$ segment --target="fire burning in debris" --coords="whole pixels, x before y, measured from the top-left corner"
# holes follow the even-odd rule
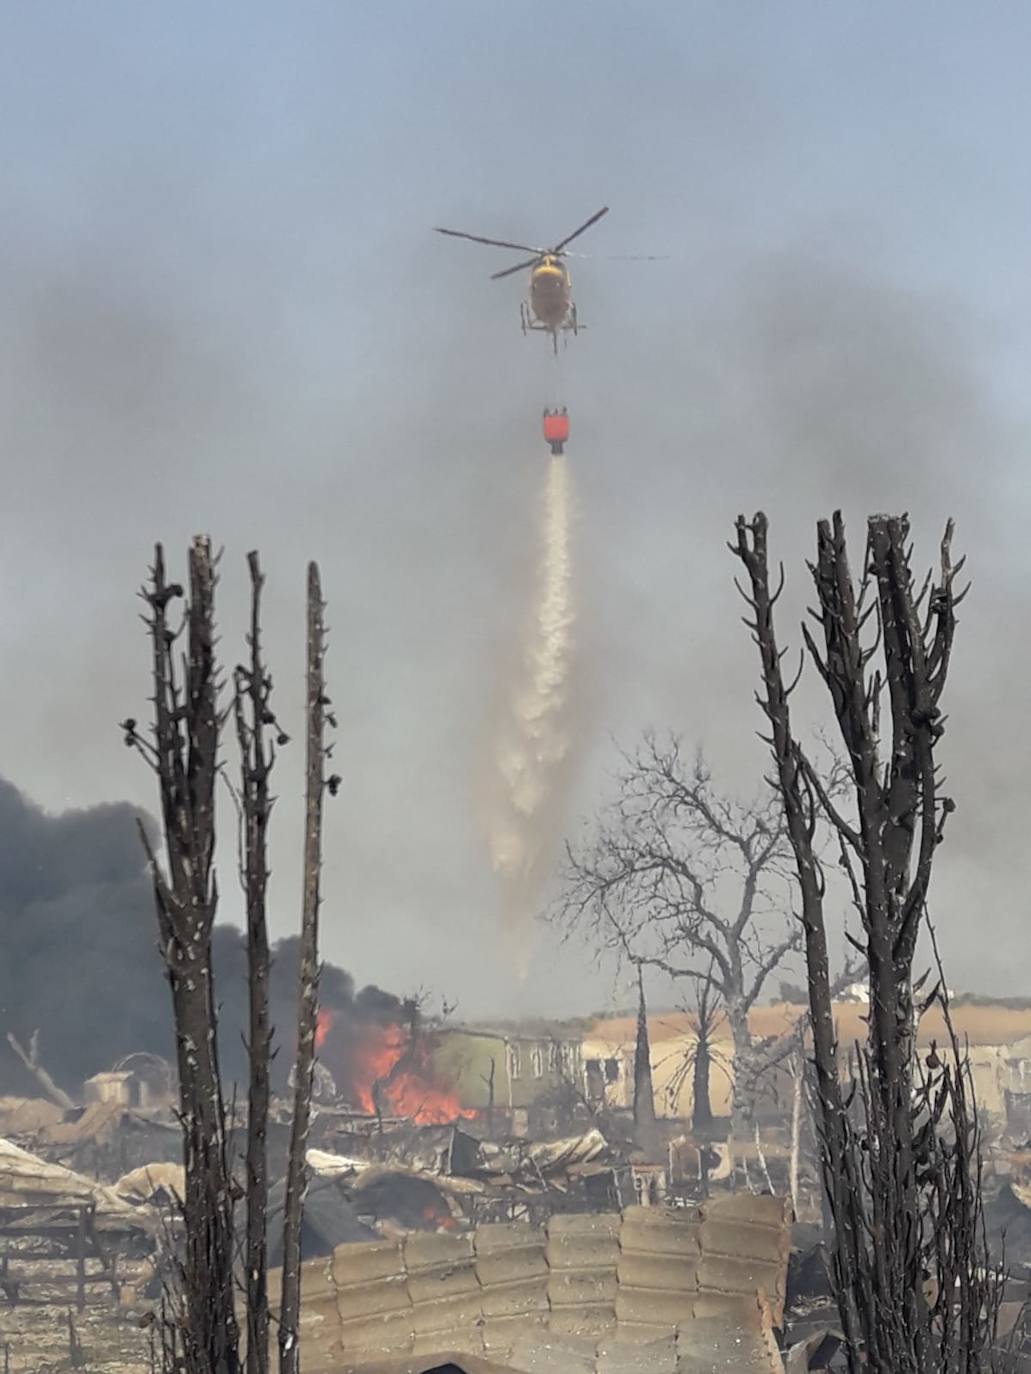
[[[315,1047],[317,1051],[321,1050],[332,1027],[335,1019],[334,1013],[325,1009],[320,1009],[317,1014],[316,1024]]]
[[[339,1086],[343,1097],[356,1109],[374,1115],[407,1117],[420,1125],[446,1124],[475,1115],[475,1111],[462,1108],[454,1085],[444,1082],[433,1061],[431,1037],[428,1033],[394,1023],[351,1026],[341,1024],[333,1011],[325,1008],[319,1011],[316,1032],[316,1045]]]

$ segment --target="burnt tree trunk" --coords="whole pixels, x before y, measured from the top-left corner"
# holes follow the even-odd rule
[[[492,1136],[494,1124],[496,1081],[496,1059],[492,1056],[490,1060],[490,1069],[488,1075],[481,1075],[487,1089],[487,1103],[485,1111],[487,1134],[488,1139]]]
[[[709,968],[704,978],[699,981],[695,997],[695,1007],[690,1019],[696,1036],[693,1058],[692,1101],[692,1130],[697,1138],[710,1137],[714,1121],[711,1103],[711,1074],[713,1059],[713,1045],[717,1026],[723,1017],[721,994],[716,984],[716,971],[715,960],[710,960]]]
[[[824,880],[815,856],[814,841],[818,820],[815,801],[805,775],[799,749],[791,732],[787,688],[783,679],[773,617],[777,595],[770,589],[767,556],[767,520],[760,513],[749,527],[741,516],[737,524],[737,552],[749,575],[753,633],[760,652],[763,682],[760,704],[769,721],[776,776],[784,806],[788,832],[798,871],[817,1088],[822,1110],[824,1182],[835,1223],[833,1240],[836,1269],[839,1274],[839,1313],[849,1349],[857,1349],[860,1327],[854,1291],[860,1238],[848,1224],[848,1192],[858,1181],[850,1176],[844,1098],[838,1071],[838,1050],[833,1013],[829,954],[823,914]]]
[[[318,921],[320,902],[321,851],[323,802],[326,785],[324,770],[327,753],[324,737],[328,703],[324,681],[325,628],[324,613],[318,566],[313,562],[308,567],[307,652],[306,808],[297,1049],[294,1082],[294,1100],[284,1210],[282,1301],[279,1336],[280,1374],[298,1374],[300,1354],[298,1334],[301,1294],[301,1233],[307,1178],[305,1155],[310,1121],[318,1006]]]
[[[941,983],[933,994],[946,1025],[948,1063],[931,1051],[924,1068],[915,1055],[916,1007],[913,964],[918,931],[924,921],[933,860],[952,801],[940,795],[935,749],[944,731],[939,702],[949,668],[958,601],[950,555],[951,522],[942,541],[940,579],[913,586],[907,519],[870,518],[863,574],[857,588],[850,569],[841,514],[818,524],[816,563],[812,565],[822,646],[804,625],[805,644],[829,692],[848,761],[852,795],[849,815],[833,800],[793,734],[772,613],[778,594],[769,587],[766,519],[760,513],[750,524],[739,516],[735,551],[747,569],[753,633],[762,662],[764,710],[801,890],[825,1188],[834,1225],[835,1291],[848,1343],[849,1367],[902,1374],[974,1373],[988,1364],[1001,1290],[985,1253],[979,1138],[968,1062],[958,1046]],[[848,936],[866,957],[871,988],[868,1042],[853,1055],[855,1114],[846,1113],[833,1022],[823,902],[824,878],[813,837],[821,820],[835,833],[863,938]],[[924,1299],[924,1280],[929,1271],[938,1288],[933,1303]],[[879,634],[864,639],[864,625],[874,616]]]
[[[215,870],[215,797],[222,719],[218,702],[219,683],[214,653],[214,612],[215,570],[209,540],[196,537],[189,553],[190,584],[186,620],[187,645],[182,682],[175,667],[178,633],[169,626],[168,605],[182,595],[182,588],[166,582],[162,547],[157,545],[150,586],[142,592],[150,611],[147,620],[153,651],[153,726],[151,742],[138,738],[133,721],[125,722],[127,743],[138,745],[158,775],[168,875],[162,869],[145,828],[140,826],[153,882],[161,948],[173,1000],[185,1175],[183,1289],[183,1363],[187,1374],[239,1374],[238,1333],[233,1287],[234,1227],[225,1109],[217,1053],[217,1029],[211,965],[211,934],[218,898]]]
[[[733,1078],[731,1112],[731,1134],[733,1138],[746,1139],[751,1135],[755,1116],[758,1091],[758,1063],[747,1019],[747,1011],[740,1006],[732,990],[726,998],[726,1019],[730,1030],[733,1049]]]
[[[711,1133],[714,1120],[711,1105],[711,1050],[707,1034],[700,1034],[696,1044],[693,1068],[692,1130],[696,1138],[708,1137]]]
[[[268,876],[267,841],[272,802],[269,780],[276,752],[268,731],[276,722],[270,706],[272,682],[264,664],[261,649],[261,597],[264,581],[256,551],[248,555],[251,584],[251,604],[248,665],[237,667],[234,677],[234,712],[241,759],[240,804],[242,827],[242,879],[246,903],[249,1007],[248,1057],[249,1061],[248,1118],[245,1165],[247,1182],[244,1292],[246,1299],[246,1374],[266,1374],[268,1367],[269,1319],[267,1263],[268,1154],[267,1137],[269,1111],[271,1034],[268,999],[270,964],[266,903]]]
[[[140,735],[132,718],[121,723],[126,742],[140,753],[158,778],[167,873],[144,824],[140,826],[154,887],[161,946],[173,999],[186,1182],[183,1209],[185,1240],[163,1292],[162,1365],[176,1374],[240,1374],[239,1335],[234,1302],[234,1200],[239,1196],[231,1171],[227,1112],[219,1068],[210,938],[218,900],[215,872],[215,787],[220,768],[220,680],[215,658],[214,602],[215,568],[208,539],[196,538],[190,550],[190,592],[183,625],[172,629],[168,606],[184,596],[182,587],[167,582],[160,544],[145,597],[152,650],[154,719],[149,739]],[[247,1331],[247,1374],[268,1374],[269,1316],[267,1294],[268,1117],[270,1096],[269,949],[266,913],[268,828],[272,806],[269,781],[277,746],[288,742],[270,707],[272,683],[262,658],[260,617],[263,580],[256,553],[248,557],[252,592],[248,663],[235,668],[233,706],[241,758],[241,789],[234,793],[241,819],[240,874],[246,898],[249,991],[246,1233],[241,1252]],[[333,724],[322,682],[323,612],[317,567],[311,564],[308,582],[308,794],[295,1098],[285,1213],[284,1319],[280,1333],[280,1365],[285,1374],[296,1374],[300,1290],[299,1247],[304,1195],[304,1160],[313,1080],[317,1001],[317,941],[320,854],[325,722]],[[187,645],[180,670],[178,643],[185,630]],[[333,794],[341,781],[334,776],[325,785]]]

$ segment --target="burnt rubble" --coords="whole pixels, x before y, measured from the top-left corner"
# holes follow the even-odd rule
[[[14,1374],[32,1374],[63,1359],[82,1365],[86,1354],[102,1349],[107,1362],[125,1357],[125,1368],[139,1369],[148,1347],[145,1334],[130,1315],[149,1306],[143,1297],[154,1276],[158,1237],[157,1216],[148,1209],[134,1208],[110,1188],[0,1139],[0,1366]]]
[[[657,1319],[666,1299],[652,1286],[647,1259],[635,1255],[636,1231],[683,1237],[719,1207],[787,1209],[792,1180],[790,1135],[784,1120],[764,1114],[753,1139],[730,1139],[720,1118],[704,1139],[685,1131],[684,1120],[660,1117],[641,1149],[629,1109],[603,1104],[464,1111],[447,1125],[348,1106],[331,1085],[317,1098],[307,1158],[311,1176],[300,1248],[305,1270],[304,1322],[318,1315],[326,1272],[345,1273],[366,1254],[402,1256],[404,1274],[383,1275],[384,1293],[422,1324],[416,1292],[432,1289],[437,1267],[474,1276],[478,1286],[454,1292],[454,1320],[472,1304],[473,1346],[451,1356],[487,1368],[538,1369],[543,1341],[572,1369],[685,1371],[751,1367],[792,1371],[842,1368],[844,1349],[820,1224],[820,1197],[811,1142],[804,1141],[794,1177],[797,1213],[772,1288],[756,1287],[760,1325],[723,1310],[707,1312],[697,1290],[689,1321]],[[36,1172],[65,1169],[113,1202],[115,1222],[100,1222],[102,1208],[75,1194],[0,1237],[12,1282],[0,1298],[0,1369],[5,1339],[35,1350],[32,1324],[46,1315],[51,1342],[60,1316],[60,1343],[89,1342],[96,1323],[112,1323],[104,1346],[139,1340],[125,1333],[159,1292],[159,1235],[175,1237],[182,1186],[181,1150],[174,1115],[154,1084],[145,1090],[118,1067],[87,1080],[86,1104],[65,1108],[37,1099],[0,1099],[0,1132],[32,1155]],[[1031,1150],[1023,1136],[996,1132],[985,1160],[986,1221],[991,1237],[1006,1235],[1007,1285],[999,1336],[1016,1371],[1026,1339],[1020,1321],[1031,1263]],[[571,1317],[563,1294],[586,1290],[587,1279],[564,1271],[559,1254],[580,1235],[606,1235],[616,1268],[592,1299],[605,1309],[597,1331],[580,1309]],[[279,1265],[284,1164],[290,1125],[289,1106],[275,1098],[269,1128],[271,1265]],[[389,1367],[391,1350],[360,1345],[392,1320],[392,1309],[355,1320],[356,1367]],[[531,1267],[507,1297],[487,1296],[493,1268],[518,1261]],[[506,1342],[489,1348],[485,1336],[496,1302],[530,1301],[533,1283],[536,1299],[510,1309]],[[752,1363],[732,1365],[726,1357],[726,1342],[742,1340]],[[619,1305],[618,1330],[641,1336],[636,1352],[605,1324]],[[409,1347],[412,1361],[442,1337],[435,1327]],[[246,1122],[239,1109],[232,1126],[238,1136]],[[318,1370],[318,1342],[305,1362]],[[70,1305],[75,1334],[66,1327]]]
[[[320,1133],[320,1146],[309,1151],[309,1164],[318,1175],[335,1179],[349,1194],[360,1216],[393,1230],[410,1226],[416,1229],[469,1226],[486,1221],[518,1220],[539,1221],[556,1212],[601,1210],[634,1199],[629,1165],[596,1128],[564,1140],[542,1142],[514,1139],[499,1142],[479,1139],[459,1127],[418,1127],[404,1123],[375,1133],[339,1128],[326,1140],[327,1132]],[[416,1186],[429,1184],[434,1198]]]

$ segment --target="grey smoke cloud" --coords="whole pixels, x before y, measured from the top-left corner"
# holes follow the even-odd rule
[[[55,30],[26,7],[0,60],[11,112],[0,133],[9,223],[0,269],[0,587],[0,711],[4,774],[53,811],[115,800],[151,808],[152,781],[119,742],[115,721],[145,712],[147,655],[133,597],[157,537],[175,562],[202,529],[227,547],[219,615],[229,662],[242,651],[246,551],[259,547],[268,576],[268,647],[282,717],[295,727],[301,705],[303,565],[317,556],[331,607],[330,684],[341,722],[338,762],[347,784],[327,818],[325,951],[358,976],[404,992],[422,982],[460,1000],[460,1014],[590,1009],[611,987],[542,936],[531,977],[519,988],[499,939],[500,903],[484,836],[483,788],[498,700],[532,585],[542,406],[570,405],[579,674],[571,703],[586,752],[554,840],[597,806],[613,763],[610,736],[631,745],[646,724],[702,742],[717,774],[749,793],[764,762],[751,695],[755,672],[723,545],[737,511],[765,507],[790,577],[782,634],[796,641],[815,520],[841,504],[856,536],[869,510],[910,508],[926,557],[951,513],[977,582],[960,625],[946,756],[959,807],[940,868],[936,907],[946,949],[973,985],[1019,992],[1027,972],[1014,957],[1027,883],[1024,764],[1014,726],[1024,708],[1028,495],[1023,384],[1031,363],[1023,206],[1006,149],[1027,100],[1019,46],[968,18],[863,13],[861,41],[840,11],[787,23],[775,7],[744,20],[732,7],[655,13],[581,4],[543,14],[552,51],[566,54],[561,83],[542,68],[538,24],[463,3],[441,7],[386,5],[352,26],[338,7],[314,7],[301,21],[231,6],[153,14],[122,5]],[[614,207],[575,266],[574,289],[587,330],[558,361],[518,333],[519,281],[491,284],[492,253],[434,240],[434,222],[529,239],[571,227],[603,202]],[[300,750],[288,750],[279,767],[272,906],[277,934],[297,928],[302,783]],[[612,264],[605,253],[668,252],[666,263]],[[227,917],[238,911],[230,849],[222,881]],[[39,110],[40,69],[56,97]]]
[[[917,567],[935,562],[945,520],[957,516],[957,551],[967,552],[974,589],[962,609],[949,697],[950,724],[942,758],[959,807],[939,861],[933,909],[952,966],[980,990],[1022,989],[1025,970],[1012,956],[1020,941],[1021,887],[1028,873],[1020,837],[1024,822],[1022,753],[1013,749],[1012,725],[1027,661],[1025,646],[1006,631],[1025,616],[1027,554],[1021,542],[1019,509],[999,501],[1014,459],[1014,442],[978,352],[978,334],[963,311],[944,299],[794,253],[751,264],[734,305],[722,302],[700,322],[698,349],[677,365],[706,381],[683,404],[686,435],[676,484],[681,498],[660,513],[648,501],[636,517],[670,559],[661,576],[685,598],[674,616],[666,596],[650,603],[627,578],[613,619],[626,629],[620,642],[595,643],[593,664],[619,676],[614,695],[637,698],[622,738],[633,738],[632,715],[703,741],[717,771],[746,792],[766,762],[765,749],[751,734],[762,723],[750,698],[758,666],[728,583],[735,570],[719,545],[731,511],[767,510],[774,556],[784,558],[789,582],[779,618],[780,638],[797,652],[810,583],[804,560],[814,554],[816,520],[840,506],[848,518],[855,571],[861,567],[866,513],[886,509],[913,513]],[[811,672],[796,704],[799,721],[834,731],[825,696]],[[653,457],[641,491],[672,461],[672,423],[662,453]],[[635,535],[594,526],[599,543]],[[668,367],[656,389],[673,387]],[[992,931],[987,943],[973,936],[976,929]]]
[[[158,950],[152,890],[137,829],[141,819],[156,840],[155,823],[127,804],[105,804],[51,816],[0,777],[0,914],[4,955],[0,965],[0,1091],[34,1090],[5,1037],[12,1032],[25,1048],[37,1032],[40,1060],[57,1082],[78,1098],[85,1077],[110,1068],[123,1056],[144,1050],[174,1059],[170,999]],[[329,1044],[340,1090],[347,1093],[350,1053],[367,1025],[394,1024],[400,1020],[400,999],[370,984],[359,989],[350,973],[328,961],[324,966],[320,989],[322,1004],[333,1016]],[[223,923],[213,931],[213,958],[220,1023],[220,1051],[227,1079],[245,1086],[247,1069],[243,1046],[248,1019],[245,941],[240,930]],[[298,937],[285,937],[275,942],[270,983],[270,1021],[279,1051],[273,1064],[274,1087],[283,1092],[295,1041]]]
[[[0,964],[0,1072],[10,1088],[15,1062],[5,1037],[10,1031],[25,1045],[38,1030],[40,1058],[59,1082],[76,1089],[86,1075],[111,1067],[118,1057],[137,1048],[169,1053],[168,1002],[154,940],[152,898],[132,807],[120,803],[49,817],[0,778],[0,906],[4,956]]]

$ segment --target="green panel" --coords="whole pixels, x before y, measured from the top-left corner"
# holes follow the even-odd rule
[[[549,1041],[512,1041],[518,1046],[520,1057],[520,1074],[511,1082],[511,1096],[508,1072],[508,1048],[504,1037],[455,1029],[441,1032],[434,1053],[434,1063],[441,1080],[455,1085],[461,1106],[468,1108],[485,1108],[489,1099],[488,1080],[494,1060],[494,1103],[498,1108],[526,1107],[561,1084],[561,1074],[550,1070]],[[539,1077],[534,1072],[533,1046],[539,1043],[542,1073]]]
[[[453,1084],[458,1093],[460,1104],[466,1108],[485,1108],[489,1101],[489,1081],[492,1058],[494,1062],[494,1103],[500,1107],[508,1105],[508,1081],[505,1042],[499,1038],[468,1034],[461,1031],[446,1031],[441,1034],[433,1056],[434,1065],[441,1080]]]

